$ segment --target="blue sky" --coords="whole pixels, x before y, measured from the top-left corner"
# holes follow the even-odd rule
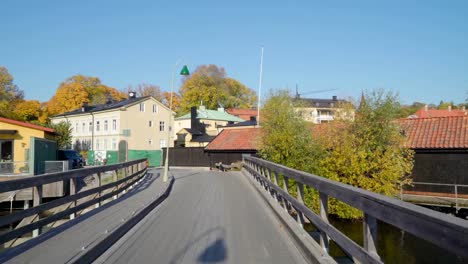
[[[398,92],[403,103],[417,101],[437,104],[442,100],[463,103],[468,95],[468,1],[279,1],[138,1],[99,0],[93,1],[37,1],[3,0],[0,6],[0,65],[8,68],[18,86],[25,91],[26,98],[47,101],[53,96],[60,82],[76,74],[99,77],[104,84],[120,89],[141,83],[156,84],[169,91],[174,64],[179,60],[193,70],[200,64],[214,64],[224,67],[229,76],[257,91],[259,79],[260,47],[264,45],[263,82],[262,95],[269,89],[286,88],[294,89],[297,84],[301,93],[327,89],[338,89],[330,92],[312,93],[306,97],[359,97],[361,91],[382,88]],[[180,85],[180,77],[176,82],[176,90]]]

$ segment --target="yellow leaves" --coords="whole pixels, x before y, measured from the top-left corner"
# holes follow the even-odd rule
[[[41,106],[38,100],[29,100],[27,101],[22,101],[15,105],[14,112],[16,116],[25,121],[37,120],[39,117],[41,113]]]

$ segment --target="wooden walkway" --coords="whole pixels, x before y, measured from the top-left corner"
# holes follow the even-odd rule
[[[259,195],[240,172],[214,172],[201,169],[173,169],[169,172],[175,176],[175,182],[171,193],[167,199],[151,212],[99,258],[94,262],[99,263],[305,263],[304,259],[289,237],[284,228],[273,215]],[[7,259],[0,257],[0,262],[6,261],[10,263],[71,263],[76,261],[82,253],[91,248],[106,234],[106,230],[111,230],[116,224],[129,216],[135,208],[139,208],[159,194],[164,189],[161,183],[161,177],[155,177],[157,172],[153,171],[153,176],[144,180],[139,187],[134,189],[125,196],[88,217],[77,218],[77,223],[62,228],[53,233],[42,236],[34,243],[29,243],[26,251]]]

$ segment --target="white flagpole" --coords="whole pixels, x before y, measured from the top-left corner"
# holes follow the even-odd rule
[[[258,92],[258,96],[257,113],[257,126],[260,127],[260,110],[261,94],[262,82],[263,64],[263,54],[264,48],[262,45],[261,50],[261,54],[260,71],[259,85]]]

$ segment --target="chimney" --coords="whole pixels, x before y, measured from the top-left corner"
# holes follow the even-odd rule
[[[334,101],[337,101],[337,96],[332,96],[332,100]]]
[[[86,112],[88,109],[88,103],[87,102],[83,102],[82,106],[82,110],[81,108],[82,112]]]
[[[464,106],[462,106],[462,111],[465,112],[466,111],[466,107]]]
[[[218,112],[225,112],[223,107],[220,107],[216,110],[218,110]]]
[[[130,100],[131,99],[136,98],[136,92],[132,91],[131,90],[128,94]]]
[[[424,109],[427,113],[428,109],[428,107],[427,103],[424,107]]]
[[[452,108],[452,106],[450,104],[448,107],[448,111],[451,112]]]
[[[198,129],[197,122],[197,108],[195,107],[191,107],[191,129]]]

